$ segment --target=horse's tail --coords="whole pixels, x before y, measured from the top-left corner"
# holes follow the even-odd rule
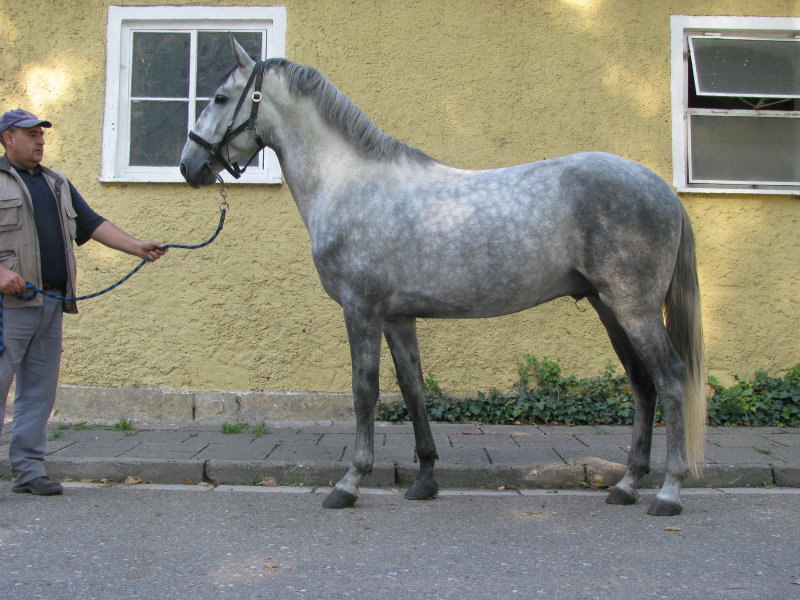
[[[688,216],[682,209],[682,221],[681,238],[673,275],[665,300],[665,316],[667,330],[672,343],[688,369],[685,391],[685,414],[686,451],[690,469],[693,475],[698,476],[704,463],[705,430],[707,417],[703,334],[699,288],[696,265],[695,242]]]

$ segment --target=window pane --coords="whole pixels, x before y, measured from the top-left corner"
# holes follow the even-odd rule
[[[131,79],[131,97],[184,98],[188,96],[190,35],[186,33],[169,33],[133,32],[133,49]]]
[[[717,37],[690,37],[689,42],[698,93],[754,97],[773,97],[784,98],[800,96],[800,40],[779,40],[736,39]]]
[[[690,142],[691,148],[690,181],[699,183],[729,182],[800,183],[800,119],[776,117],[751,117],[690,115]]]
[[[130,166],[178,166],[181,152],[186,140],[188,117],[188,101],[132,101],[131,106]]]
[[[232,53],[228,32],[206,32],[200,31],[198,35],[198,56],[196,97],[210,97],[214,92],[223,76],[228,73],[235,63]],[[262,42],[262,32],[238,32],[233,35],[239,43],[254,60],[261,60]]]

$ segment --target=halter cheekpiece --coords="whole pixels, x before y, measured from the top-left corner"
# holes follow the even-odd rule
[[[214,143],[209,142],[193,131],[189,131],[188,138],[210,152],[206,166],[213,172],[213,161],[218,160],[225,170],[238,180],[258,154],[266,145],[255,130],[255,125],[257,120],[259,104],[262,99],[261,89],[266,65],[266,61],[257,61],[239,99],[234,112],[224,134],[218,142]],[[239,166],[238,161],[231,163],[221,153],[230,141],[246,130],[251,130],[255,132],[255,137],[258,148],[248,160],[243,167]],[[254,90],[250,96],[251,104],[251,109],[249,118],[237,127],[233,127],[237,116],[244,103],[252,84]]]

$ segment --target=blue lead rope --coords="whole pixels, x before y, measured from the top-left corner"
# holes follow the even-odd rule
[[[149,258],[145,258],[127,274],[115,283],[97,292],[81,296],[64,296],[39,288],[30,282],[26,282],[26,288],[32,292],[30,296],[14,295],[19,299],[27,301],[34,299],[37,293],[62,301],[81,301],[97,297],[107,293],[124,283],[140,270],[146,263],[151,262]],[[204,242],[195,245],[177,244],[164,244],[161,249],[175,248],[192,250],[202,248],[212,243],[223,229],[226,214],[229,207],[223,187],[221,191],[223,199],[220,205],[220,217],[218,225],[212,236]],[[6,348],[3,341],[3,303],[4,295],[0,293],[0,357]]]

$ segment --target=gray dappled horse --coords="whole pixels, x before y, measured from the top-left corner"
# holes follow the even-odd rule
[[[405,497],[429,500],[439,491],[433,473],[437,454],[424,407],[424,389],[415,318],[474,318],[510,314],[562,296],[587,299],[597,312],[628,375],[637,406],[627,472],[606,498],[612,504],[633,504],[638,498],[636,483],[648,472],[656,398],[663,402],[667,424],[667,464],[665,482],[647,512],[657,515],[676,515],[682,508],[678,490],[690,470],[696,474],[703,461],[705,410],[701,322],[693,236],[686,212],[668,184],[644,166],[607,153],[582,153],[513,167],[476,171],[451,168],[383,133],[344,95],[317,71],[279,58],[255,63],[234,40],[235,65],[199,118],[181,154],[181,172],[192,188],[212,184],[223,167],[238,177],[238,161],[266,145],[274,150],[311,239],[313,260],[325,291],[342,306],[351,350],[354,405],[357,427],[353,464],[324,501],[325,508],[350,507],[357,501],[359,481],[373,469],[374,410],[379,396],[380,336],[385,335],[414,427],[419,473]]]

